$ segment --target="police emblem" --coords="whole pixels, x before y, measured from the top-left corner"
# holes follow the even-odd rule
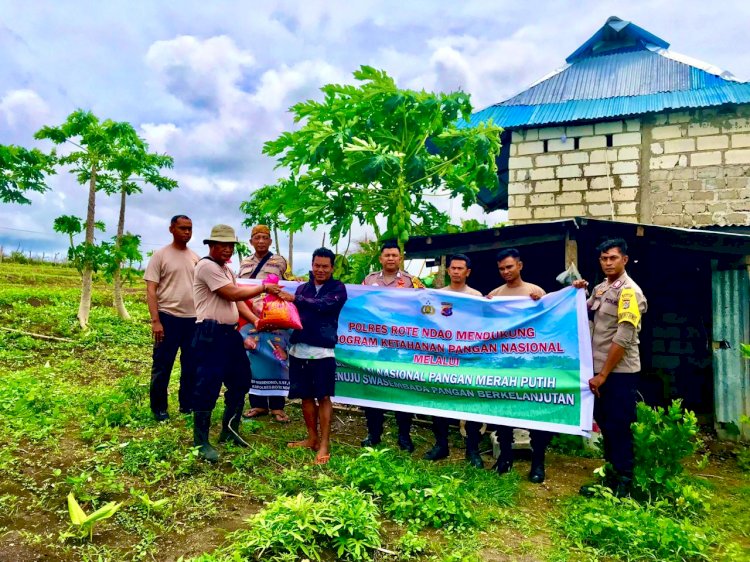
[[[452,316],[453,312],[452,310],[453,304],[449,302],[441,302],[441,313],[442,315],[447,317]]]
[[[435,308],[431,305],[430,301],[427,301],[421,308],[421,313],[425,315],[431,315],[435,313]]]

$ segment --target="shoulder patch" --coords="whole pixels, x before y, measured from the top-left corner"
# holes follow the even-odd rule
[[[629,287],[626,287],[621,291],[618,304],[618,323],[626,322],[630,323],[637,328],[640,322],[641,316],[636,296],[635,290]]]

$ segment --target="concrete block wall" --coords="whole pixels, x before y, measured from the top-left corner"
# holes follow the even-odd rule
[[[708,109],[647,115],[637,119],[619,120],[580,125],[528,129],[513,132],[509,163],[509,221],[518,224],[580,216],[683,227],[714,225],[750,225],[750,104],[739,107]]]
[[[641,202],[644,215],[642,222],[672,226],[695,227],[711,225],[750,225],[750,106],[742,106],[729,110],[707,109],[656,115],[644,127],[644,153],[648,153],[648,180],[641,195]]]
[[[509,163],[509,220],[516,224],[580,216],[587,216],[637,222],[639,217],[640,158],[642,141],[640,119],[631,119],[575,126],[529,129],[512,133]]]

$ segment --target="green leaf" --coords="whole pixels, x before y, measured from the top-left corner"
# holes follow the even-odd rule
[[[78,526],[82,525],[86,522],[87,518],[85,513],[80,506],[76,500],[74,495],[72,491],[67,496],[68,509],[70,518],[73,524]]]

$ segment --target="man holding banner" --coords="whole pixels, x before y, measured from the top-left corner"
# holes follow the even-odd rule
[[[604,459],[613,466],[614,473],[606,475],[606,484],[611,487],[617,496],[628,495],[632,479],[634,460],[633,440],[631,424],[636,421],[637,387],[641,368],[638,345],[642,314],[647,311],[647,301],[641,289],[626,273],[625,267],[628,262],[627,243],[622,239],[611,239],[598,246],[600,264],[606,277],[605,281],[596,286],[587,302],[588,309],[593,316],[592,344],[594,376],[588,381],[589,388],[595,396],[594,417],[601,429],[604,442]],[[580,492],[584,495],[592,495],[596,489],[592,486],[583,486]],[[572,285],[578,288],[584,288],[589,284],[583,280],[577,280]]]
[[[469,257],[463,254],[455,254],[448,259],[447,268],[450,279],[450,284],[441,290],[477,296],[483,296],[480,292],[468,286],[467,280],[471,272],[471,262]],[[433,415],[432,427],[436,442],[432,449],[422,457],[426,460],[439,460],[445,458],[449,455],[448,439],[450,419]],[[479,450],[480,432],[482,424],[475,421],[467,421],[465,425],[466,439],[466,459],[473,466],[477,468],[483,468],[483,462]]]
[[[368,286],[376,286],[388,288],[425,288],[419,279],[400,269],[401,259],[401,251],[396,241],[387,241],[382,246],[379,260],[382,267],[382,271],[369,274],[361,284]],[[369,407],[364,408],[368,432],[367,436],[361,443],[363,447],[371,447],[380,444],[383,431],[385,410]],[[406,412],[396,411],[395,416],[398,428],[398,444],[401,449],[413,453],[414,445],[410,435],[413,414]]]
[[[330,434],[332,414],[331,397],[335,396],[336,373],[336,360],[334,351],[337,341],[338,324],[341,311],[347,299],[346,285],[332,277],[335,255],[329,248],[319,248],[314,251],[309,281],[298,286],[294,295],[281,291],[279,297],[294,303],[299,311],[302,329],[294,330],[290,340],[289,356],[290,398],[301,398],[303,415],[308,435],[304,440],[288,443],[288,447],[305,447],[317,452],[315,464],[327,464],[330,458]]]
[[[499,273],[505,283],[489,293],[487,298],[502,297],[529,297],[535,301],[541,299],[546,293],[541,287],[524,281],[520,275],[524,265],[520,258],[520,252],[514,248],[499,251],[496,257]],[[531,429],[530,434],[532,453],[531,467],[528,477],[532,483],[542,483],[545,478],[545,470],[544,465],[546,449],[552,437],[550,432]],[[515,428],[508,426],[497,426],[496,430],[500,449],[500,454],[494,467],[498,474],[505,474],[511,470],[513,463],[513,452],[512,447],[514,439],[513,432]]]

